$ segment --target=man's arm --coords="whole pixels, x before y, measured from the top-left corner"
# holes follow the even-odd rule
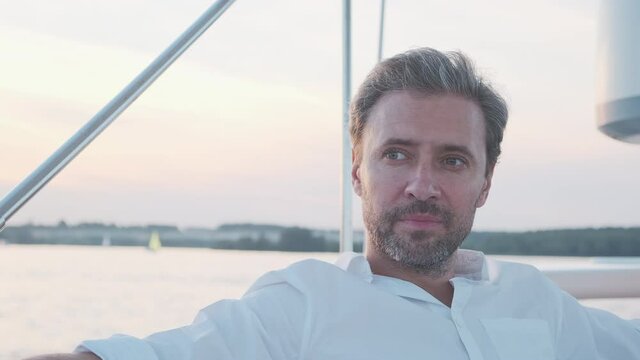
[[[25,359],[23,360],[102,360],[97,356],[90,352],[81,352],[83,353],[63,354],[54,354],[42,355]]]
[[[213,358],[220,359],[254,358],[263,359],[284,359],[297,358],[301,346],[304,321],[306,319],[304,298],[300,292],[288,284],[278,283],[250,292],[240,300],[222,300],[202,310],[191,325],[154,334],[142,339],[124,335],[115,335],[110,338],[101,340],[89,340],[82,343],[73,354],[53,354],[34,357],[24,360],[88,360],[129,359],[133,360],[184,359],[204,360]]]
[[[576,299],[564,293],[561,307],[560,332],[557,340],[558,350],[557,354],[558,359],[591,358],[584,354],[580,357],[572,356],[590,347],[594,359],[640,359],[640,331],[637,322],[622,319],[607,311],[582,306]]]

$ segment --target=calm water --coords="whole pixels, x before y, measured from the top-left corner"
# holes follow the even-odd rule
[[[269,270],[281,268],[297,260],[312,257],[327,261],[334,261],[336,254],[245,252],[199,249],[163,249],[156,254],[141,248],[42,246],[0,246],[0,360],[13,360],[39,353],[71,351],[81,339],[106,337],[114,333],[125,333],[137,336],[190,323],[199,309],[219,299],[239,297],[258,276]],[[640,318],[640,299],[590,300],[585,304],[610,310],[625,318]]]

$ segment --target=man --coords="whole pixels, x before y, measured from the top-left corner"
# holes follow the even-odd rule
[[[457,249],[470,231],[476,211],[487,199],[507,117],[507,108],[503,99],[475,71],[470,61],[460,53],[443,53],[425,47],[399,55],[377,65],[354,97],[351,114],[353,157],[352,179],[355,191],[362,199],[368,246],[366,255],[342,254],[336,265],[310,260],[297,263],[284,270],[268,273],[257,281],[242,299],[220,301],[201,311],[192,325],[155,334],[143,340],[121,335],[106,340],[84,341],[75,354],[42,357],[52,359],[105,359],[520,359],[640,359],[640,332],[632,324],[605,312],[585,308],[530,266],[487,260],[482,253]]]

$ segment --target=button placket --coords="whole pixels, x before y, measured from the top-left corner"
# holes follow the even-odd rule
[[[470,360],[485,360],[475,340],[468,327],[466,326],[463,315],[463,311],[467,304],[471,295],[472,290],[472,286],[461,279],[452,279],[451,283],[454,287],[454,297],[452,302],[451,311],[452,319],[458,331],[459,336],[466,350]]]

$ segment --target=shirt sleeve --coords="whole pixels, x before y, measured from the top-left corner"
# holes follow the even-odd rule
[[[594,342],[602,359],[640,359],[640,331],[637,322],[622,319],[613,314],[603,310],[590,308],[585,308],[589,319],[589,323],[593,333]]]
[[[196,360],[213,359],[217,360],[236,359],[270,359],[275,360],[297,358],[300,350],[305,316],[305,303],[303,295],[296,289],[285,283],[280,283],[261,288],[249,293],[239,300],[225,300],[217,302],[201,310],[191,325],[154,334],[142,339],[124,335],[116,335],[108,339],[83,341],[75,352],[91,351],[104,360],[178,360],[183,359]]]
[[[561,329],[557,345],[559,350],[558,359],[640,359],[640,330],[637,322],[622,319],[613,314],[603,310],[584,307],[574,298],[563,292],[561,303]]]

